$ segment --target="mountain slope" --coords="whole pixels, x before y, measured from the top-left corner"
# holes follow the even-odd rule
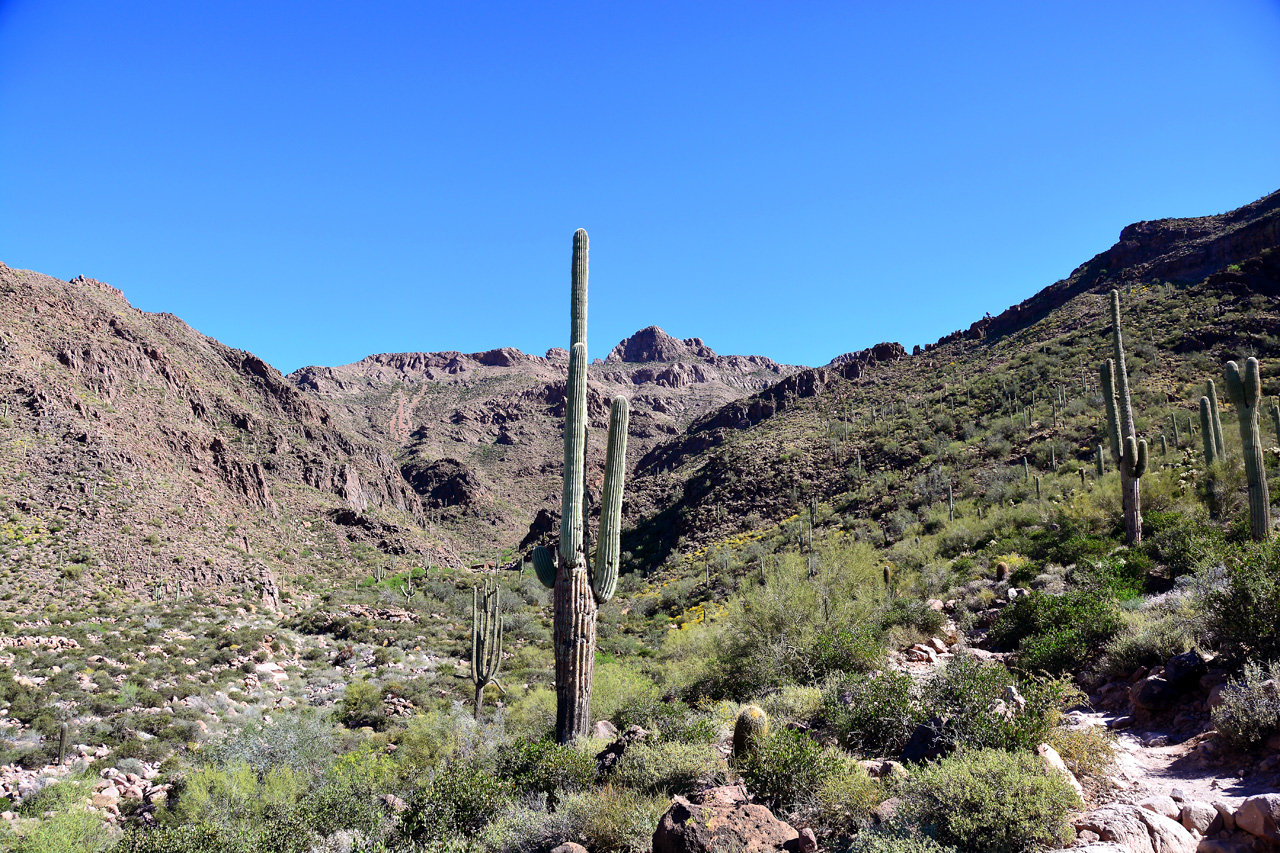
[[[273,600],[288,573],[323,570],[324,562],[348,559],[353,546],[458,563],[450,548],[422,534],[422,504],[385,451],[340,429],[323,402],[298,390],[262,360],[203,336],[172,315],[134,310],[116,288],[82,277],[70,282],[0,265],[0,290],[6,307],[0,322],[0,397],[6,415],[0,433],[0,488],[12,513],[7,529],[7,558],[20,566],[37,589],[74,579],[82,592],[117,587],[139,596],[200,588],[237,589]]]
[[[907,355],[896,343],[838,357],[825,367],[800,371],[775,386],[703,416],[682,434],[654,447],[640,460],[629,487],[625,548],[633,554],[635,568],[651,567],[678,551],[785,518],[814,497],[862,520],[855,531],[859,536],[890,537],[907,522],[889,516],[905,507],[919,514],[946,497],[949,482],[958,497],[982,499],[1001,493],[1001,483],[1021,474],[1024,456],[1035,470],[1088,467],[1099,442],[1097,367],[1109,354],[1106,294],[1114,287],[1122,291],[1141,432],[1155,445],[1170,416],[1194,418],[1204,379],[1220,375],[1223,361],[1255,354],[1262,359],[1266,392],[1280,391],[1274,359],[1280,350],[1280,195],[1274,194],[1224,215],[1137,223],[1124,228],[1118,243],[1026,301]]]

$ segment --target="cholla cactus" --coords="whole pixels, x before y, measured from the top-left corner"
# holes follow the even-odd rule
[[[620,395],[612,400],[597,551],[592,561],[584,541],[586,530],[584,490],[587,410],[587,320],[588,232],[579,228],[573,239],[570,362],[566,394],[566,414],[564,444],[564,472],[558,564],[542,545],[534,550],[533,559],[539,580],[553,589],[557,706],[556,740],[563,745],[590,731],[590,706],[598,606],[613,597],[618,579],[622,499],[625,474],[627,429],[629,412],[627,399]]]
[[[759,745],[768,734],[768,717],[762,709],[755,705],[748,705],[742,708],[735,721],[732,744],[732,755],[735,761],[742,761],[755,752]]]
[[[1255,541],[1266,541],[1270,536],[1270,505],[1262,446],[1259,413],[1262,401],[1260,372],[1258,360],[1252,357],[1247,360],[1243,374],[1234,360],[1227,362],[1225,373],[1227,391],[1237,410],[1249,496],[1251,534]]]

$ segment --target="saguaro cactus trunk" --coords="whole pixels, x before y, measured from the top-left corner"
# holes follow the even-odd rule
[[[1114,357],[1103,364],[1101,375],[1113,454],[1121,475],[1122,502],[1127,544],[1134,544],[1141,541],[1142,527],[1140,482],[1147,466],[1147,442],[1137,440],[1127,374],[1120,315],[1119,291],[1111,290],[1111,311]]]
[[[590,711],[598,606],[611,598],[616,588],[619,567],[621,510],[625,472],[626,441],[629,410],[625,396],[614,397],[611,408],[597,553],[593,562],[587,554],[584,492],[586,431],[588,236],[581,228],[574,235],[571,271],[572,286],[570,363],[567,387],[561,525],[557,560],[541,545],[534,551],[533,560],[540,582],[553,588],[554,616],[553,625],[557,704],[556,737],[562,745],[588,733],[592,723]]]
[[[1251,534],[1254,541],[1266,541],[1270,536],[1270,504],[1261,439],[1260,410],[1262,402],[1259,362],[1252,357],[1247,360],[1243,375],[1235,361],[1227,362],[1225,373],[1227,391],[1237,410],[1248,486]]]

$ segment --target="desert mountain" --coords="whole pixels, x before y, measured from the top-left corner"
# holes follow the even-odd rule
[[[504,348],[478,353],[445,352],[380,354],[340,367],[305,367],[287,377],[301,391],[322,401],[346,429],[387,449],[422,499],[429,515],[466,534],[477,547],[510,548],[523,538],[536,518],[544,528],[552,511],[558,509],[567,350],[554,347],[542,357]],[[718,355],[699,338],[677,339],[652,325],[619,342],[605,358],[589,366],[589,460],[597,476],[602,476],[604,439],[610,397],[622,393],[632,401],[628,456],[637,461],[658,443],[678,435],[693,421],[729,402],[762,390],[801,369],[758,356]]]

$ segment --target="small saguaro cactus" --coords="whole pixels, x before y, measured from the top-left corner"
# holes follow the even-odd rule
[[[1243,374],[1234,360],[1227,362],[1225,372],[1227,392],[1237,410],[1248,486],[1251,534],[1254,541],[1266,541],[1270,536],[1270,505],[1262,446],[1259,412],[1262,400],[1259,361],[1251,356],[1246,362]]]
[[[471,675],[475,687],[474,704],[474,717],[479,719],[484,689],[490,684],[496,684],[501,692],[501,686],[497,681],[497,675],[500,667],[503,630],[500,608],[499,588],[495,580],[486,580],[483,585],[473,587]]]
[[[1218,460],[1218,447],[1214,437],[1211,409],[1212,403],[1208,396],[1201,396],[1199,403],[1200,417],[1206,467],[1211,466]]]
[[[1175,447],[1180,447],[1181,441],[1180,431],[1176,415],[1170,415],[1174,434],[1174,441]]]
[[[1147,442],[1137,439],[1127,372],[1120,314],[1119,291],[1112,289],[1111,294],[1111,313],[1113,344],[1113,359],[1109,359],[1102,365],[1101,376],[1113,454],[1121,475],[1121,494],[1126,533],[1126,543],[1131,545],[1141,541],[1142,528],[1140,483],[1147,466]]]
[[[1206,381],[1206,395],[1209,401],[1209,409],[1211,417],[1211,427],[1216,451],[1215,458],[1221,460],[1226,459],[1226,452],[1221,423],[1218,399],[1215,382],[1211,379]]]
[[[417,593],[417,589],[412,586],[412,575],[411,571],[401,588],[401,593],[406,600],[406,607],[408,607]]]
[[[1041,477],[1037,475],[1035,479],[1036,499],[1038,503],[1042,502]]]
[[[1079,470],[1081,485],[1082,490],[1087,488],[1086,476],[1084,467],[1081,467]]]
[[[1272,418],[1274,430],[1276,434],[1276,442],[1280,446],[1280,406],[1275,397],[1271,397],[1270,413]]]
[[[1030,484],[1031,478],[1028,459],[1025,455],[1022,460],[1024,471],[1024,481]]]
[[[955,522],[955,507],[953,487],[952,483],[948,483],[948,495],[949,517],[949,521]]]
[[[1099,478],[1105,476],[1105,467],[1104,450],[1103,445],[1099,444],[1096,448],[1096,470]]]
[[[755,705],[747,705],[741,709],[734,726],[732,744],[732,756],[735,761],[742,761],[755,752],[768,733],[768,717],[762,709]]]
[[[883,580],[886,592],[886,596],[892,597],[893,579],[893,571],[891,565],[887,564],[883,567]]]
[[[57,764],[60,766],[64,764],[68,743],[68,736],[69,728],[66,722],[60,723],[59,735],[58,758]]]
[[[1164,433],[1160,433],[1161,451],[1161,455],[1167,455],[1168,449],[1166,437]]]
[[[571,330],[564,441],[564,470],[559,545],[555,561],[542,545],[534,549],[533,560],[540,582],[554,590],[554,647],[557,702],[556,742],[564,745],[590,732],[590,709],[598,607],[612,598],[617,584],[620,555],[620,535],[629,409],[625,396],[615,396],[611,406],[598,542],[593,560],[584,539],[587,529],[584,493],[587,407],[587,319],[588,235],[582,228],[574,234],[571,268]]]

